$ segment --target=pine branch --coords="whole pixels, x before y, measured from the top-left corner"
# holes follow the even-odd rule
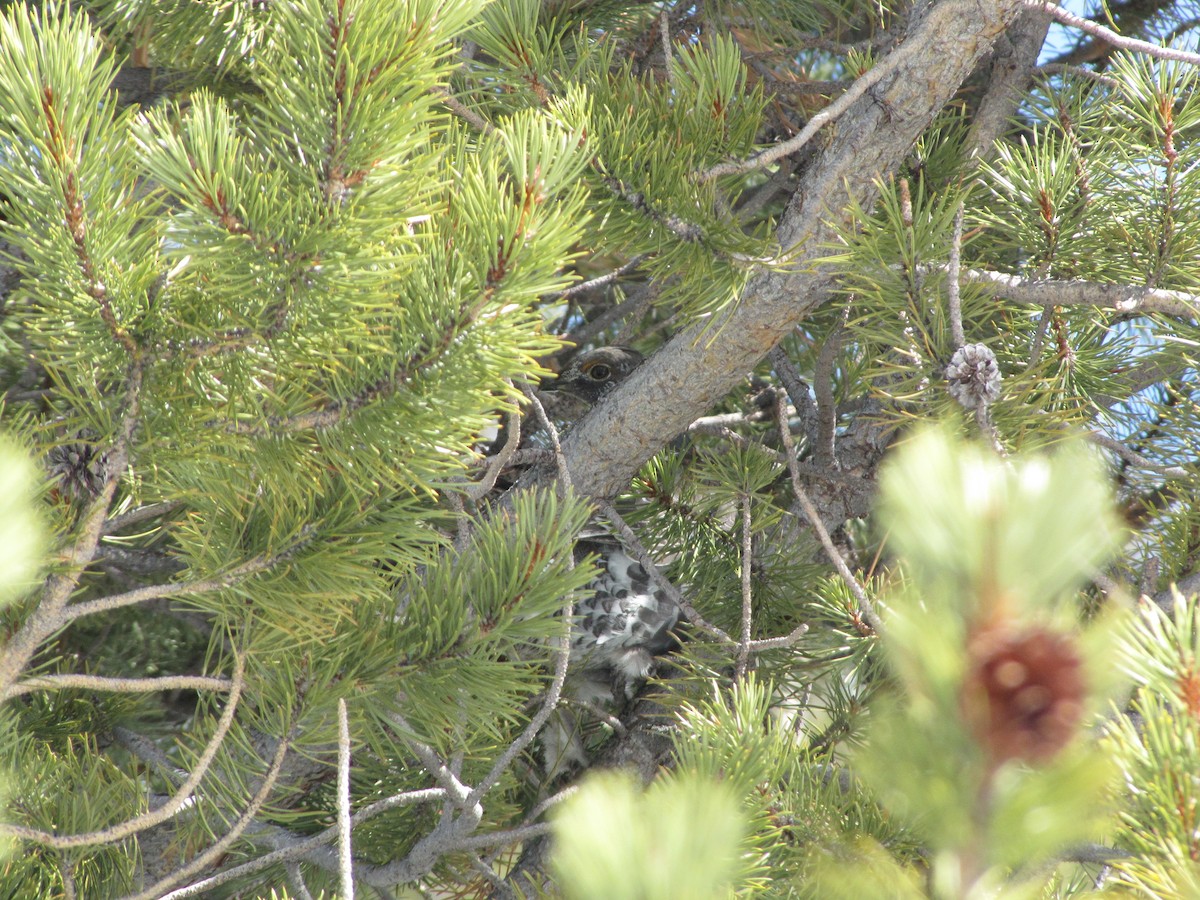
[[[35,609],[0,654],[0,698],[6,697],[11,686],[25,669],[39,645],[68,621],[67,604],[86,568],[95,558],[114,495],[128,465],[134,432],[138,424],[143,371],[141,363],[133,363],[126,381],[124,396],[124,409],[119,432],[106,458],[103,485],[88,509],[78,530],[79,536],[65,558],[65,570],[49,578]]]
[[[1090,431],[1086,435],[1088,439],[1099,446],[1111,451],[1127,463],[1134,466],[1157,472],[1170,478],[1189,479],[1195,478],[1195,472],[1184,467],[1160,464],[1148,458],[1122,443],[1098,431]]]
[[[244,663],[241,655],[235,652],[233,672],[226,704],[213,735],[198,759],[192,772],[166,803],[156,809],[129,819],[117,825],[91,832],[69,835],[60,835],[28,827],[0,823],[0,833],[58,849],[89,846],[118,842],[169,820],[192,801],[195,792],[224,741],[232,724],[244,684]]]
[[[858,99],[841,115],[839,130],[860,138],[831,144],[805,173],[776,233],[777,245],[794,249],[789,271],[763,271],[752,278],[738,304],[709,321],[700,322],[678,335],[578,423],[564,441],[563,450],[578,493],[594,497],[614,497],[647,459],[704,413],[800,321],[829,298],[833,274],[817,261],[838,235],[826,217],[837,219],[849,200],[869,208],[877,193],[878,179],[898,166],[916,137],[933,118],[995,38],[1022,9],[1017,0],[1005,0],[982,11],[965,0],[947,0],[931,8],[896,53],[896,60],[870,93]],[[548,475],[543,471],[522,478],[521,484],[534,483]],[[906,110],[904,117],[889,114],[894,109]]]

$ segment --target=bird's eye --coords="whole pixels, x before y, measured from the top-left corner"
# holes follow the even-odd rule
[[[596,381],[603,381],[608,379],[611,375],[611,371],[608,365],[598,363],[587,370],[588,377]]]

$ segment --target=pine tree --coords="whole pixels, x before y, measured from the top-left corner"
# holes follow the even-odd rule
[[[0,24],[0,389],[3,393],[0,609],[7,856],[0,891],[18,897],[378,896],[795,897],[1193,896],[1200,890],[1199,716],[1196,310],[1200,299],[1200,106],[1194,24],[1183,4],[1124,3],[1086,20],[1038,3],[639,2],[635,0],[301,0],[195,2],[7,3]],[[572,551],[583,528],[607,527],[684,602],[681,643],[627,705],[596,710],[569,693],[571,616],[597,569]],[[582,347],[630,345],[648,359],[590,410],[567,415],[539,388]],[[562,706],[579,719],[591,767],[622,772],[545,775],[538,747]]]

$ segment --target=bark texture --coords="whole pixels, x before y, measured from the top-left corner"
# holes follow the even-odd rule
[[[912,22],[907,35],[879,64],[891,71],[815,138],[823,143],[792,197],[777,230],[779,246],[793,250],[786,270],[766,270],[752,279],[739,303],[712,321],[700,322],[680,333],[572,429],[562,448],[577,493],[609,498],[620,491],[643,464],[725,394],[807,315],[830,299],[832,276],[820,265],[853,203],[870,208],[878,194],[878,182],[895,172],[917,138],[1024,9],[1018,0],[991,3],[972,0],[941,0]],[[544,467],[523,482],[554,478],[554,467]]]

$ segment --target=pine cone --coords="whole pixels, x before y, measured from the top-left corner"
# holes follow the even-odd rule
[[[97,449],[94,443],[81,438],[76,441],[52,447],[46,457],[47,472],[57,481],[56,490],[70,501],[89,502],[98,495],[103,488],[105,482],[108,453]]]
[[[1001,374],[994,353],[984,344],[969,344],[957,349],[944,371],[952,397],[966,409],[990,405],[1000,394]]]
[[[964,715],[971,732],[996,765],[1012,759],[1043,763],[1057,754],[1074,736],[1082,719],[1085,691],[1082,661],[1071,636],[1035,626],[1019,632],[1003,625],[986,628],[971,639],[968,650],[969,667],[962,693]]]

